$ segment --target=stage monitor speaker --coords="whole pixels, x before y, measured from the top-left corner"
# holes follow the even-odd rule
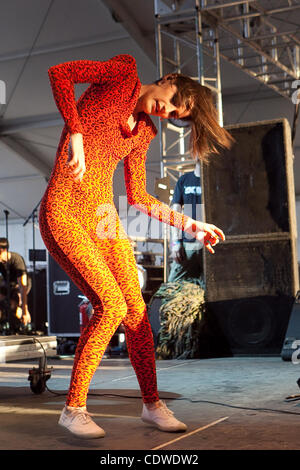
[[[52,257],[48,251],[48,271],[47,288],[48,310],[48,326],[49,334],[64,337],[73,337],[80,336],[79,311],[79,307],[78,306],[81,300],[78,296],[83,294],[64,271]]]
[[[236,141],[230,150],[221,150],[221,154],[212,156],[208,165],[202,164],[202,190],[206,223],[214,224],[223,230],[227,240],[217,245],[213,256],[205,250],[204,265],[206,285],[206,296],[210,310],[219,320],[225,334],[235,353],[280,353],[291,310],[291,303],[299,288],[299,278],[297,258],[297,239],[293,159],[289,125],[286,119],[274,120],[244,124],[226,127]]]
[[[282,349],[281,354],[282,359],[286,361],[291,361],[293,354],[299,350],[300,344],[300,291],[298,291],[293,306],[287,329],[286,335],[284,340]],[[296,359],[299,360],[299,357]]]

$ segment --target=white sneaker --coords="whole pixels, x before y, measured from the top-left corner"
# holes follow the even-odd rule
[[[105,431],[101,428],[91,419],[90,415],[87,411],[86,407],[73,407],[65,406],[61,414],[58,424],[68,429],[70,432],[78,437],[85,438],[99,438],[105,436]]]
[[[186,431],[187,427],[184,423],[176,419],[173,412],[167,408],[166,404],[160,399],[160,406],[152,409],[149,409],[144,403],[143,408],[141,419],[145,422],[156,425],[159,429],[163,431],[174,432],[179,432]]]

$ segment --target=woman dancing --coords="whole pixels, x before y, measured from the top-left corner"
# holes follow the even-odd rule
[[[187,232],[203,242],[212,254],[214,245],[225,238],[223,232],[213,225],[194,220],[177,212],[147,193],[145,166],[147,149],[157,131],[149,115],[158,116],[162,119],[173,117],[191,120],[192,132],[191,151],[203,158],[210,152],[217,151],[217,144],[229,148],[231,139],[226,130],[219,126],[210,90],[188,77],[177,74],[170,74],[151,84],[140,83],[134,58],[129,55],[119,55],[107,61],[80,60],[67,62],[51,67],[48,72],[55,101],[65,123],[61,136],[52,173],[40,206],[39,221],[42,238],[51,255],[92,303],[94,313],[78,341],[67,399],[58,423],[77,436],[88,438],[104,437],[105,433],[89,416],[86,406],[89,384],[114,333],[121,322],[125,325],[127,349],[139,383],[143,400],[142,419],[164,431],[186,431],[186,425],[178,420],[158,397],[153,339],[146,306],[141,292],[134,253],[113,201],[113,175],[119,161],[123,158],[126,189],[129,203],[150,216]],[[76,104],[73,83],[91,83]]]

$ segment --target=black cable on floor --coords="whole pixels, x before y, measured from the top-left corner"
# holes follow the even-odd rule
[[[266,412],[270,412],[283,414],[300,415],[300,413],[290,411],[274,409],[270,408],[263,408],[259,407],[257,408],[249,407],[238,405],[234,405],[226,403],[218,402],[207,400],[193,400],[189,398],[185,397],[175,398],[165,397],[160,397],[160,399],[165,400],[171,399],[177,401],[181,401],[185,400],[191,403],[200,403],[216,405],[225,407],[230,408],[244,410],[249,411]],[[131,399],[141,399],[141,396],[132,396],[119,394],[107,393],[95,393],[89,392],[87,396],[108,397],[113,397]],[[50,390],[46,383],[46,390],[50,393],[56,396],[66,396],[68,392],[58,392]],[[38,342],[42,348],[46,361],[47,359],[46,352],[41,342],[35,338],[32,338],[33,340]]]

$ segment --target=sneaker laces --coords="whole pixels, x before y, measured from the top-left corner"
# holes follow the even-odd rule
[[[167,406],[165,402],[161,400],[160,403],[161,401],[161,406],[158,408],[161,408],[163,412],[170,416],[173,416],[174,414],[174,412],[167,408]]]
[[[85,409],[78,407],[78,408],[71,409],[73,410],[68,409],[69,414],[70,413],[72,421],[77,418],[82,424],[87,424],[91,422],[92,421],[91,416],[91,414]]]

